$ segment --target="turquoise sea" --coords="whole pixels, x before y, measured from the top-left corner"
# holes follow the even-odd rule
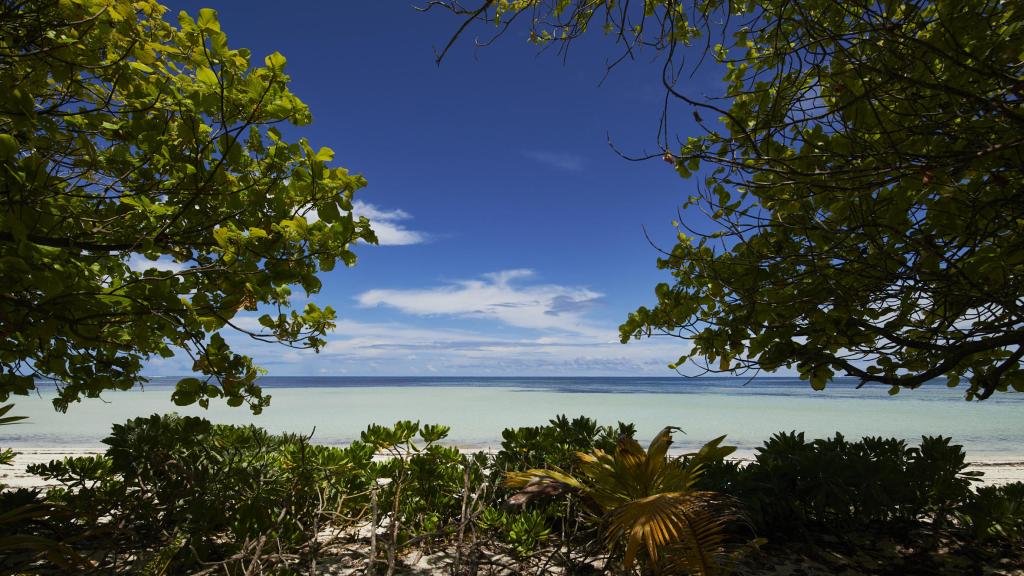
[[[1002,394],[983,402],[964,402],[962,389],[950,389],[939,383],[889,396],[885,388],[869,387],[857,390],[855,380],[840,379],[823,392],[813,392],[806,382],[793,378],[467,378],[273,377],[260,380],[273,402],[261,415],[254,416],[245,408],[229,408],[215,401],[209,410],[175,407],[169,399],[175,378],[154,378],[143,390],[111,393],[73,405],[66,414],[55,413],[50,402],[54,389],[42,389],[38,395],[14,398],[16,414],[30,416],[26,423],[0,428],[0,447],[98,449],[112,424],[137,416],[169,412],[204,416],[216,422],[259,425],[270,430],[313,434],[314,442],[340,445],[354,440],[369,423],[387,424],[403,418],[451,426],[450,444],[468,448],[497,448],[503,428],[542,424],[558,414],[591,416],[604,425],[622,421],[636,423],[640,437],[647,440],[665,425],[680,426],[687,434],[677,436],[678,445],[684,449],[724,433],[743,452],[750,452],[776,431],[803,430],[811,437],[827,437],[838,431],[853,439],[866,435],[894,436],[917,442],[923,434],[944,434],[965,446],[973,459],[1024,459],[1024,394]]]

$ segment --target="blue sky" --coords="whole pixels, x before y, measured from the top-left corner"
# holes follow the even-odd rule
[[[669,337],[619,345],[616,328],[635,307],[654,303],[653,286],[670,278],[655,268],[657,253],[644,236],[644,228],[661,247],[671,248],[678,206],[693,188],[662,161],[630,162],[619,158],[608,145],[609,136],[625,153],[655,152],[662,101],[659,66],[652,51],[620,66],[605,79],[605,61],[620,54],[611,40],[598,35],[575,44],[566,63],[554,52],[541,53],[526,42],[526,30],[517,28],[489,47],[476,49],[472,39],[491,31],[486,27],[471,28],[438,68],[433,51],[443,46],[461,21],[442,11],[418,13],[410,2],[208,2],[168,2],[170,19],[181,8],[195,15],[200,7],[216,8],[231,47],[250,47],[256,60],[276,50],[287,56],[293,91],[312,108],[313,124],[289,132],[336,151],[336,164],[365,175],[370,185],[359,194],[359,210],[374,221],[382,246],[360,246],[358,266],[323,274],[323,291],[312,300],[338,310],[338,326],[320,355],[235,338],[232,343],[276,375],[674,375],[666,366],[685,351],[684,342]],[[181,358],[151,364],[150,374],[182,374],[188,366]],[[688,110],[677,110],[671,129],[682,138],[695,130]],[[697,94],[715,90],[715,85],[690,82],[686,89]],[[688,224],[706,228],[699,215],[687,215]]]

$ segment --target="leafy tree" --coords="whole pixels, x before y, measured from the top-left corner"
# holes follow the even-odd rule
[[[237,312],[266,305],[276,313],[260,316],[261,331],[248,331],[253,338],[318,349],[335,313],[311,303],[299,311],[290,308],[291,285],[313,294],[321,287],[316,274],[356,260],[349,246],[358,240],[376,242],[366,219],[352,217],[352,195],[366,180],[330,165],[334,153],[326,147],[315,150],[303,139],[291,143],[273,126],[284,121],[301,127],[312,120],[308,108],[289,90],[284,57],[275,51],[256,66],[248,49],[230,49],[214,10],[200,10],[197,21],[182,11],[175,26],[163,20],[166,8],[151,0],[25,0],[0,3],[0,267],[5,285],[0,300],[0,400],[32,390],[40,378],[58,382],[57,409],[109,389],[126,389],[144,380],[139,371],[147,358],[184,352],[194,360],[193,369],[204,377],[181,380],[173,397],[178,404],[207,403],[215,397],[259,411],[269,399],[254,382],[259,370],[248,357],[232,352],[221,333],[244,327],[232,321]]]
[[[891,394],[944,376],[951,387],[967,379],[966,399],[985,399],[996,391],[1024,390],[1024,111],[1020,108],[1024,89],[1024,9],[1016,2],[780,0],[705,1],[521,0],[484,3],[468,9],[455,2],[435,2],[467,17],[460,33],[475,19],[497,23],[501,34],[519,19],[527,20],[532,42],[564,48],[589,29],[602,25],[623,48],[623,61],[644,49],[657,51],[663,61],[663,83],[673,104],[690,107],[699,130],[676,145],[662,135],[660,156],[691,182],[676,246],[657,263],[675,278],[656,287],[657,306],[637,309],[621,327],[622,340],[665,333],[688,340],[689,349],[671,368],[692,360],[712,371],[774,370],[793,367],[818,390],[839,373],[890,386]],[[722,93],[697,97],[684,84],[695,61],[723,72]],[[691,217],[699,209],[718,225],[711,233],[693,230]]]

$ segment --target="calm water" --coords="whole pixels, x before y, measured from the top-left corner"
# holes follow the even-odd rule
[[[811,437],[825,437],[838,431],[854,439],[866,435],[893,436],[915,441],[923,434],[947,434],[970,451],[972,458],[1024,458],[1024,394],[1005,394],[980,403],[963,401],[961,391],[936,384],[890,397],[882,387],[855,389],[856,380],[840,380],[823,392],[812,392],[807,383],[793,378],[759,378],[755,380],[720,378],[400,378],[279,377],[262,379],[261,383],[274,400],[261,416],[252,416],[247,409],[214,405],[208,410],[175,407],[169,400],[174,378],[156,378],[142,390],[108,393],[103,400],[87,400],[72,406],[66,415],[55,413],[50,403],[53,391],[44,389],[39,395],[17,398],[14,413],[31,417],[27,423],[0,428],[0,447],[99,447],[111,424],[137,416],[176,411],[233,424],[253,423],[275,432],[313,433],[316,442],[339,445],[354,440],[369,423],[390,423],[403,418],[452,426],[451,443],[468,447],[498,447],[502,428],[542,424],[557,414],[587,415],[606,425],[621,421],[636,423],[640,438],[649,438],[665,425],[681,426],[688,434],[676,438],[684,448],[724,433],[743,451],[752,450],[776,430],[803,430]]]

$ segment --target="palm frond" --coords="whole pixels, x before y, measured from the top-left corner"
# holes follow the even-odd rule
[[[651,442],[646,455],[649,461],[655,461],[664,460],[670,447],[673,443],[672,434],[673,430],[681,430],[677,427],[665,427],[659,432]]]
[[[684,533],[674,547],[678,553],[667,554],[671,564],[676,570],[681,569],[687,573],[708,576],[719,573],[728,550],[727,545],[726,527],[729,517],[717,504],[713,494],[705,493],[694,493],[694,497],[679,507],[678,513],[681,518],[686,518],[686,522],[680,522],[680,526]]]
[[[594,517],[602,519],[606,543],[613,550],[625,545],[623,561],[626,570],[630,571],[642,555],[651,567],[706,576],[722,573],[729,562],[732,546],[727,537],[727,526],[738,517],[726,499],[713,492],[695,491],[694,487],[706,463],[723,458],[734,451],[735,447],[721,446],[724,436],[708,442],[696,453],[687,455],[684,459],[667,457],[675,427],[665,427],[644,451],[632,437],[621,437],[611,454],[598,449],[588,453],[577,453],[579,474],[577,478],[560,470],[534,470],[507,473],[505,485],[521,490],[508,501],[514,504],[524,504],[538,495],[551,496],[571,490],[580,492]]]
[[[683,565],[688,572],[701,575],[714,574],[718,555],[724,551],[726,517],[718,515],[714,505],[714,494],[705,492],[675,493],[657,494],[625,504],[609,512],[606,518],[607,531],[606,536],[611,543],[625,539],[624,567],[628,570],[635,564],[639,552],[643,549],[652,565],[662,563],[663,557],[672,558],[682,553]]]
[[[539,482],[555,482],[565,484],[577,488],[583,488],[578,479],[558,469],[530,469],[523,472],[506,472],[505,486],[511,488],[521,488],[529,484]]]
[[[0,406],[0,425],[5,425],[14,423],[28,418],[25,416],[5,416],[14,406],[14,404],[8,404],[6,405]]]

